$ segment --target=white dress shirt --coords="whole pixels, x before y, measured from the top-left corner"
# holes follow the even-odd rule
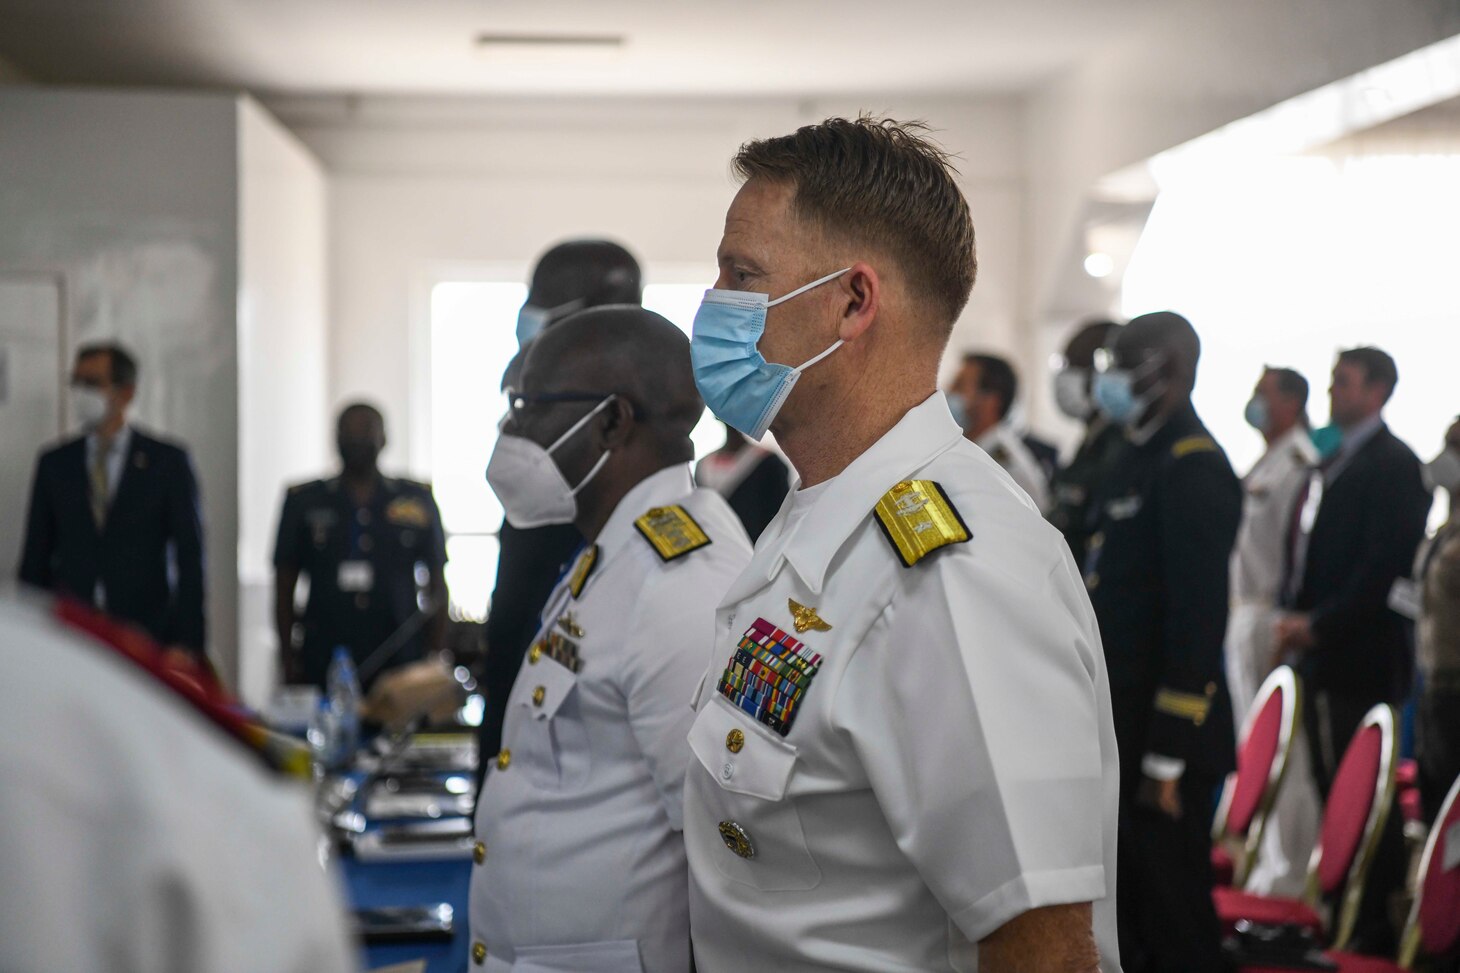
[[[992,457],[1009,475],[1020,488],[1030,496],[1041,513],[1049,511],[1050,506],[1049,487],[1039,463],[1019,436],[1006,423],[999,423],[985,432],[975,443]]]
[[[716,492],[694,489],[688,466],[674,466],[641,482],[620,502],[597,539],[597,561],[575,597],[571,570],[548,599],[542,628],[523,664],[507,702],[503,754],[492,762],[477,808],[478,865],[472,875],[470,907],[473,960],[490,972],[684,973],[690,966],[682,813],[683,781],[690,754],[685,738],[693,713],[686,704],[702,671],[718,600],[749,560],[750,546],[734,512]],[[635,525],[651,508],[681,505],[710,539],[710,544],[665,562]],[[553,632],[571,642],[581,668],[575,672],[539,648]]]
[[[322,867],[308,789],[267,773],[254,756],[122,658],[64,629],[38,602],[2,601],[0,605],[0,897],[0,968],[10,973],[93,970],[135,973],[176,970],[194,973],[339,973],[355,969],[355,947],[347,942],[337,885]]]
[[[684,816],[695,954],[700,973],[852,971],[969,971],[977,969],[977,943],[1032,908],[1094,902],[1094,926],[1105,973],[1119,973],[1114,917],[1118,767],[1107,675],[1096,619],[1065,542],[987,454],[964,439],[940,393],[921,404],[834,480],[791,497],[759,541],[752,561],[720,606],[711,661],[696,693]],[[906,566],[873,511],[886,492],[905,480],[935,480],[972,535]],[[785,721],[752,715],[723,690],[722,673],[768,629],[814,670]]]
[[[124,470],[124,466],[132,438],[132,430],[130,425],[124,425],[111,442],[106,457],[106,464],[108,488],[108,502],[114,498]],[[86,458],[88,479],[95,461],[100,444],[99,435],[94,430],[86,435]]]

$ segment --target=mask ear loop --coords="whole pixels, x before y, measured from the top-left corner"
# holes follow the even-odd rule
[[[832,280],[840,277],[849,272],[852,267],[848,267],[817,279],[773,300],[769,300],[765,306],[769,307],[776,306]]]
[[[611,394],[603,400],[592,410],[561,435],[546,451],[551,454],[586,425],[591,419],[605,408],[618,397],[617,394]]]

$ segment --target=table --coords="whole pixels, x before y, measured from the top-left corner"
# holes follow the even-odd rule
[[[427,959],[427,973],[462,973],[467,969],[470,938],[467,910],[472,861],[362,862],[347,853],[341,856],[340,863],[351,908],[420,905],[439,902],[451,903],[455,914],[455,933],[452,942],[427,942],[374,945],[365,948],[362,969],[367,970],[417,959]]]

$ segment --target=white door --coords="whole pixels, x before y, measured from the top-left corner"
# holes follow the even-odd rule
[[[60,276],[0,272],[0,594],[13,587],[23,541],[31,482],[38,453],[64,430],[64,331],[62,287]]]

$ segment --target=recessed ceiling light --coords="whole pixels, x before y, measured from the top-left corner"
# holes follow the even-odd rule
[[[535,47],[616,48],[624,45],[626,38],[622,35],[600,34],[544,34],[480,33],[474,38],[477,48],[490,48],[519,49]]]
[[[1110,255],[1100,252],[1091,252],[1084,261],[1084,270],[1090,277],[1098,279],[1108,276],[1114,269],[1114,260]]]

